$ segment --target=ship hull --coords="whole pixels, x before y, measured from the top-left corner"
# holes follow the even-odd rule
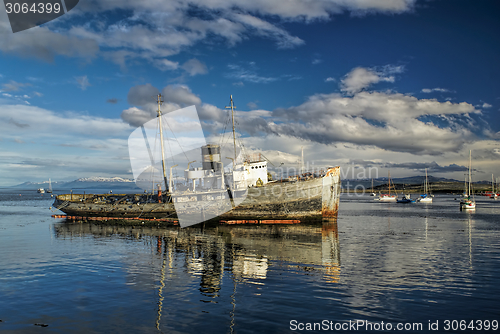
[[[329,168],[324,176],[296,182],[277,182],[269,183],[262,187],[249,188],[245,199],[229,211],[218,214],[210,220],[251,219],[297,219],[301,221],[321,220],[325,218],[335,218],[338,212],[340,191],[340,167]],[[152,203],[150,197],[149,202],[144,202],[144,195],[112,195],[106,194],[94,195],[66,194],[57,196],[53,206],[70,216],[89,217],[147,218],[160,219],[178,217],[174,203]],[[175,195],[177,199],[183,195]],[[199,215],[204,213],[193,212]],[[204,221],[202,215],[200,221]],[[115,201],[113,204],[111,198]]]

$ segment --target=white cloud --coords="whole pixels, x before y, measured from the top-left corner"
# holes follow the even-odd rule
[[[155,64],[156,67],[163,71],[174,70],[178,68],[179,64],[178,62],[173,62],[167,59],[157,59],[152,62]]]
[[[36,140],[44,138],[51,138],[64,141],[65,136],[79,135],[95,137],[105,137],[122,134],[130,127],[119,119],[109,119],[76,114],[72,113],[59,114],[49,110],[33,106],[18,105],[7,104],[0,107],[0,132],[5,137],[12,138],[21,134],[27,141],[32,139]]]
[[[182,67],[190,76],[194,76],[200,74],[204,74],[208,73],[208,70],[205,64],[195,58],[194,58],[185,62],[182,66]]]
[[[257,103],[253,102],[249,102],[248,104],[247,102],[247,106],[251,109],[257,109],[258,107]]]
[[[31,84],[29,83],[20,83],[13,80],[11,80],[7,83],[2,84],[2,89],[1,91],[7,92],[18,91],[22,89],[24,87],[31,86]]]
[[[287,49],[296,47],[304,44],[305,42],[301,39],[297,37],[291,35],[284,30],[268,22],[254,16],[246,14],[235,14],[234,17],[237,22],[240,22],[251,29],[255,31],[258,35],[271,37],[276,40],[278,48],[283,49]]]
[[[492,105],[487,103],[483,103],[482,108],[491,108],[492,106]]]
[[[336,82],[336,79],[332,77],[329,77],[325,79],[325,82]]]
[[[0,50],[7,53],[41,58],[50,62],[57,55],[82,58],[89,60],[99,55],[124,67],[130,59],[143,59],[165,70],[177,69],[173,62],[160,62],[198,43],[212,38],[221,39],[232,45],[254,36],[272,39],[280,49],[299,47],[305,43],[302,39],[289,33],[280,23],[287,22],[310,22],[314,20],[330,20],[332,15],[348,12],[356,14],[381,13],[386,14],[395,14],[411,11],[416,0],[351,0],[312,1],[290,0],[286,2],[279,0],[193,0],[189,2],[180,0],[162,1],[158,0],[142,1],[119,0],[113,1],[102,1],[92,0],[81,3],[67,15],[45,25],[14,34],[11,33],[6,12],[0,12]],[[206,14],[203,19],[189,14],[191,9],[198,9]],[[85,19],[85,23],[75,25],[80,17]],[[122,13],[122,17],[116,17],[117,9]]]
[[[157,110],[158,106],[156,100],[156,96],[161,91],[149,84],[135,86],[130,89],[127,97],[127,101],[134,106],[123,111],[121,117],[124,121],[132,126],[139,126],[152,119],[157,116]],[[162,112],[166,113],[180,109],[188,106],[195,105],[201,118],[208,113],[211,114],[213,106],[202,104],[201,99],[191,91],[189,87],[184,85],[168,85],[161,90],[162,97],[164,102],[161,107]],[[220,117],[213,114],[211,116],[215,121]],[[220,109],[213,107],[218,111]]]
[[[343,96],[339,94],[317,94],[310,97],[308,101],[299,106],[272,111],[273,116],[266,127],[260,127],[265,132],[286,135],[325,144],[344,143],[373,146],[392,151],[407,152],[414,154],[427,154],[436,155],[460,150],[466,143],[476,139],[472,131],[477,127],[469,113],[480,113],[472,104],[464,103],[439,102],[433,99],[418,99],[412,96],[393,92],[368,92],[363,90],[372,84],[382,81],[394,81],[393,74],[403,72],[403,67],[387,66],[377,69],[368,69],[359,67],[350,72],[342,81],[341,88],[351,96]]]
[[[261,76],[256,73],[256,69],[255,65],[252,61],[247,68],[239,65],[233,64],[228,64],[228,68],[232,71],[228,73],[227,72],[226,77],[248,82],[255,83],[267,83],[274,82],[280,79],[276,77],[267,77]]]
[[[400,73],[405,69],[401,66],[393,66],[387,65],[378,70],[374,68],[370,68],[358,67],[354,69],[344,77],[341,81],[341,90],[346,93],[351,95],[361,91],[366,88],[367,88],[373,84],[383,81],[388,82],[394,82],[395,78],[393,74]]]
[[[46,27],[37,27],[33,28],[13,34],[9,25],[9,21],[5,11],[0,11],[0,51],[11,54],[21,55],[27,57],[33,57],[40,58],[47,61],[52,61],[56,55],[61,55],[71,57],[78,57],[86,59],[90,59],[94,58],[99,50],[98,44],[94,40],[87,38],[76,38],[60,31],[56,32],[50,30]]]
[[[80,89],[84,91],[91,85],[89,81],[87,76],[85,75],[86,76],[75,77],[76,82]]]
[[[449,90],[448,89],[440,88],[436,88],[428,89],[430,88],[425,88],[420,91],[424,93],[441,92],[453,92]]]
[[[20,104],[2,104],[0,108],[0,131],[3,139],[0,162],[0,168],[9,178],[0,177],[0,183],[7,184],[18,184],[26,181],[51,178],[72,180],[82,176],[89,176],[96,173],[112,176],[125,174],[130,167],[128,159],[127,138],[131,131],[130,126],[119,119],[110,119],[88,116],[73,112],[58,113],[42,108]],[[36,172],[22,172],[20,166],[37,166]]]

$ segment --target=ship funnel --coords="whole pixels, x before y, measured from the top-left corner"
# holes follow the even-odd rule
[[[222,169],[221,156],[221,150],[219,145],[209,145],[201,146],[202,154],[202,166],[204,170],[211,170],[218,171]]]

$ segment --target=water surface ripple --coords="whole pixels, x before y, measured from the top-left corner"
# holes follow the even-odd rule
[[[402,205],[376,202],[369,196],[342,196],[337,223],[290,226],[233,226],[179,228],[118,227],[73,223],[51,218],[51,195],[23,191],[20,195],[3,189],[0,193],[0,329],[3,333],[178,333],[291,333],[290,321],[307,322],[365,320],[376,322],[421,322],[426,332],[428,322],[451,320],[500,320],[500,201],[479,198],[476,213],[460,212],[453,196],[435,196],[434,203]],[[33,324],[46,324],[45,329]]]

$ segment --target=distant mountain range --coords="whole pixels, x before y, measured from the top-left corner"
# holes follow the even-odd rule
[[[142,192],[141,188],[136,187],[134,180],[118,177],[113,177],[109,178],[103,177],[92,177],[88,178],[80,178],[69,182],[59,181],[52,181],[52,189],[104,189],[108,191],[115,189],[123,189],[138,190]],[[39,188],[47,189],[49,181],[44,181],[42,182],[25,182],[21,184],[10,187],[12,188],[29,190],[30,189],[35,190]]]
[[[142,190],[136,186],[134,180],[125,178],[117,177],[105,178],[107,177],[92,177],[88,178],[80,178],[69,182],[57,181],[52,181],[52,189],[102,189],[107,191],[116,189],[120,189],[136,190],[142,192]],[[415,185],[422,185],[425,179],[425,176],[414,176],[410,177],[396,178],[390,179],[394,184]],[[48,181],[44,181],[42,182],[25,182],[21,184],[10,187],[10,188],[23,189],[27,190],[31,189],[35,190],[39,188],[48,189]],[[344,179],[342,182],[342,186],[352,188],[357,185],[361,185],[367,189],[371,187],[371,179]],[[444,182],[465,182],[459,180],[430,176],[428,177],[429,183]],[[381,177],[379,178],[374,178],[373,181],[374,187],[387,184],[389,178],[385,177]],[[489,181],[480,181],[474,183],[483,184],[487,184]]]

